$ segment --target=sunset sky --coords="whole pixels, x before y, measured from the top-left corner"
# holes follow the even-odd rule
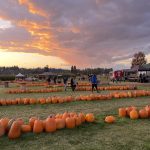
[[[12,66],[16,65],[20,67],[42,67],[48,64],[50,67],[63,68],[70,68],[71,65],[75,65],[79,68],[90,67],[102,67],[125,68],[129,68],[133,54],[139,51],[143,51],[146,55],[148,62],[150,62],[150,0],[0,0],[0,66]]]

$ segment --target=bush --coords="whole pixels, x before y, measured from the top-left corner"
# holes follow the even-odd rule
[[[0,75],[0,81],[10,81],[15,80],[15,76],[2,75],[1,77]]]

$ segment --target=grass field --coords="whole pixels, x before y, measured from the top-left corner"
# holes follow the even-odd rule
[[[7,117],[11,118],[16,117],[20,117],[27,121],[30,116],[38,116],[42,119],[46,118],[49,114],[58,113],[62,113],[66,111],[71,111],[88,113],[93,112],[98,120],[97,123],[85,124],[81,126],[74,129],[66,129],[60,130],[52,134],[43,133],[41,134],[35,134],[31,133],[22,135],[21,138],[14,140],[9,140],[7,136],[1,137],[0,140],[0,150],[8,149],[25,150],[48,150],[46,149],[55,150],[117,150],[150,150],[150,120],[148,119],[131,120],[127,118],[121,119],[117,118],[118,112],[118,107],[124,107],[133,105],[140,108],[150,104],[150,97],[141,97],[143,98],[120,99],[115,99],[108,101],[81,101],[68,103],[58,104],[48,104],[42,105],[38,104],[34,105],[30,105],[6,106],[0,106],[0,117]],[[64,96],[65,95],[73,95],[88,94],[92,92],[78,92],[72,93],[70,90],[66,92],[37,94],[12,94],[12,95],[4,93],[5,89],[0,86],[0,99],[3,98],[11,99],[21,97],[46,97],[54,95]],[[103,120],[106,115],[116,115],[117,119],[116,123],[112,124],[106,124]],[[150,86],[139,86],[138,89],[145,89],[150,90]],[[104,92],[110,92],[109,90]]]

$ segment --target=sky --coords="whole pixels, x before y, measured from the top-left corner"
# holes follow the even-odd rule
[[[150,0],[0,0],[0,66],[12,66],[16,65],[21,67],[25,67],[29,68],[34,67],[42,67],[48,65],[51,67],[62,68],[70,68],[70,66],[75,65],[79,68],[92,67],[101,67],[119,69],[130,68],[133,55],[139,51],[143,51],[146,55],[147,62],[150,62]]]

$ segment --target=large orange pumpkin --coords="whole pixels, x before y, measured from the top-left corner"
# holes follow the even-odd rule
[[[56,130],[56,123],[54,117],[49,117],[46,119],[45,126],[45,131],[48,132],[55,132]]]
[[[42,121],[38,119],[39,120],[35,120],[34,123],[33,129],[33,133],[39,133],[43,132],[43,122]]]
[[[95,118],[93,114],[92,113],[88,113],[87,115],[86,113],[85,120],[88,122],[94,122],[95,120]]]
[[[76,126],[77,126],[81,125],[82,121],[81,123],[81,117],[77,116],[74,117]]]
[[[17,122],[19,121],[14,121],[9,131],[8,135],[9,139],[15,139],[20,137],[21,135],[21,127],[19,123]]]
[[[140,118],[145,119],[143,118],[148,118],[148,113],[145,109],[141,109],[140,111],[139,109],[139,114]]]
[[[131,111],[130,112],[130,118],[133,119],[138,119],[139,117],[138,111],[134,109]]]
[[[126,109],[124,108],[119,108],[119,117],[126,117]]]
[[[72,129],[70,128],[75,128],[75,119],[72,117],[67,117],[65,121],[66,123],[66,127]]]
[[[106,116],[105,121],[107,123],[114,123],[116,120],[117,119],[113,116]]]
[[[148,113],[148,117],[150,117],[150,106],[147,105],[145,108],[145,109]]]

